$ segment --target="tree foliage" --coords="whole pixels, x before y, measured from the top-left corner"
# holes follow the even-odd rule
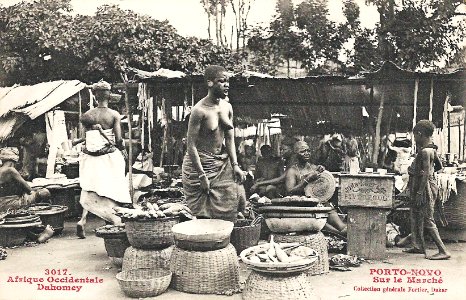
[[[380,16],[380,21],[373,30],[361,27],[359,6],[352,0],[345,0],[343,8],[344,22],[339,23],[329,20],[328,1],[322,0],[304,0],[293,10],[288,9],[285,15],[283,8],[292,5],[290,0],[277,0],[277,16],[270,24],[268,28],[256,28],[251,31],[249,45],[254,57],[257,52],[260,57],[274,57],[275,62],[286,61],[291,59],[300,61],[309,73],[323,73],[338,72],[353,73],[363,70],[372,70],[380,66],[384,60],[391,60],[401,67],[411,70],[422,68],[436,69],[443,60],[450,64],[458,59],[459,44],[466,34],[464,17],[456,11],[462,0],[447,0],[443,1],[431,0],[366,0],[367,4],[375,5]],[[267,36],[262,32],[268,32]]]
[[[61,79],[78,79],[88,83],[103,78],[112,81],[120,81],[120,73],[126,66],[130,66],[150,71],[165,68],[191,73],[202,72],[206,65],[215,63],[224,65],[229,68],[234,68],[240,60],[228,49],[214,45],[210,41],[191,37],[187,38],[180,36],[175,29],[166,21],[159,21],[147,16],[143,16],[128,10],[123,10],[116,6],[101,5],[94,16],[72,15],[70,0],[37,0],[33,2],[22,2],[10,7],[0,7],[0,54],[2,58],[1,71],[5,84],[24,83],[30,84],[42,81]]]

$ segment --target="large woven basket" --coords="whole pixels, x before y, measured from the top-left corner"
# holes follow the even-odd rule
[[[172,232],[172,227],[179,222],[179,217],[168,217],[161,219],[132,219],[124,220],[126,225],[125,227],[128,239],[131,245],[136,248],[145,249],[162,249],[170,246],[174,244],[174,236]]]
[[[139,269],[135,270],[123,271],[115,275],[121,289],[125,294],[127,296],[137,298],[153,297],[161,294],[166,291],[170,284],[172,275],[170,271],[162,269]]]
[[[275,274],[271,275],[267,274],[259,273],[252,271],[246,282],[246,284],[242,295],[244,300],[274,300],[278,299],[283,300],[293,300],[308,299],[316,300],[318,299],[313,293],[306,275],[302,274],[297,275],[295,274],[285,274],[281,275]]]
[[[319,232],[315,233],[301,233],[297,235],[274,234],[274,241],[279,243],[284,242],[298,242],[305,246],[309,247],[317,251],[318,255],[318,259],[312,266],[305,274],[310,275],[317,275],[329,272],[328,250],[327,246],[327,242],[323,233]]]
[[[249,247],[257,245],[260,237],[261,229],[261,223],[256,224],[251,226],[251,220],[239,220],[235,223],[230,239],[231,243],[235,248],[238,255],[242,251]]]
[[[155,268],[170,269],[170,259],[174,246],[172,246],[165,249],[159,250],[149,250],[139,249],[132,247],[128,247],[125,252],[122,265],[122,270],[140,269],[149,268]]]
[[[173,273],[172,282],[172,287],[178,291],[197,294],[221,294],[234,293],[240,291],[239,276],[239,265],[235,248],[230,244],[225,248],[212,251],[199,252],[195,251],[188,251],[175,247],[172,254],[170,264],[170,269]]]

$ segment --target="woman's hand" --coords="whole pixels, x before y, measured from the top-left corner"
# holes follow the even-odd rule
[[[235,174],[236,179],[239,180],[240,183],[243,183],[245,181],[246,177],[246,173],[242,171],[240,167],[237,165],[235,165],[233,169]]]
[[[210,192],[210,182],[208,178],[204,175],[205,176],[200,177],[200,182],[201,190],[207,193],[208,195]]]
[[[102,126],[99,124],[95,124],[90,127],[94,130],[98,130],[102,129]]]
[[[323,173],[321,172],[325,171],[325,167],[321,165],[319,165],[317,166],[317,170],[319,173]]]
[[[312,171],[306,175],[305,180],[306,181],[311,181],[316,180],[319,176],[320,172],[316,171]]]

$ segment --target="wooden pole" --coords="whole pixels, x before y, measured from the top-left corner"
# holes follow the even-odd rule
[[[414,96],[413,113],[413,127],[412,125],[413,129],[416,124],[417,120],[417,105],[418,95],[419,83],[419,79],[417,78],[415,79]]]
[[[125,104],[127,112],[128,124],[128,128],[129,132],[128,133],[129,143],[128,148],[128,173],[129,183],[130,195],[133,202],[134,202],[134,192],[132,176],[132,156],[133,152],[132,145],[132,115],[130,107],[129,102],[128,80],[126,74],[121,73],[121,76],[124,83],[125,89]]]
[[[380,146],[380,138],[381,140],[380,134],[381,126],[383,115],[385,96],[385,89],[383,85],[381,87],[381,98],[378,113],[376,124],[375,133],[374,147],[372,155],[372,163],[377,163]]]
[[[433,86],[433,78],[431,78],[430,94],[429,101],[429,120],[432,121],[432,117],[433,103],[433,91],[434,93]]]

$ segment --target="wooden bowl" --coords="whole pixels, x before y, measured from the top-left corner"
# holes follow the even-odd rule
[[[274,233],[304,232],[317,232],[321,230],[325,225],[327,221],[327,217],[315,218],[292,218],[288,217],[286,218],[266,218],[265,221],[270,230]]]

